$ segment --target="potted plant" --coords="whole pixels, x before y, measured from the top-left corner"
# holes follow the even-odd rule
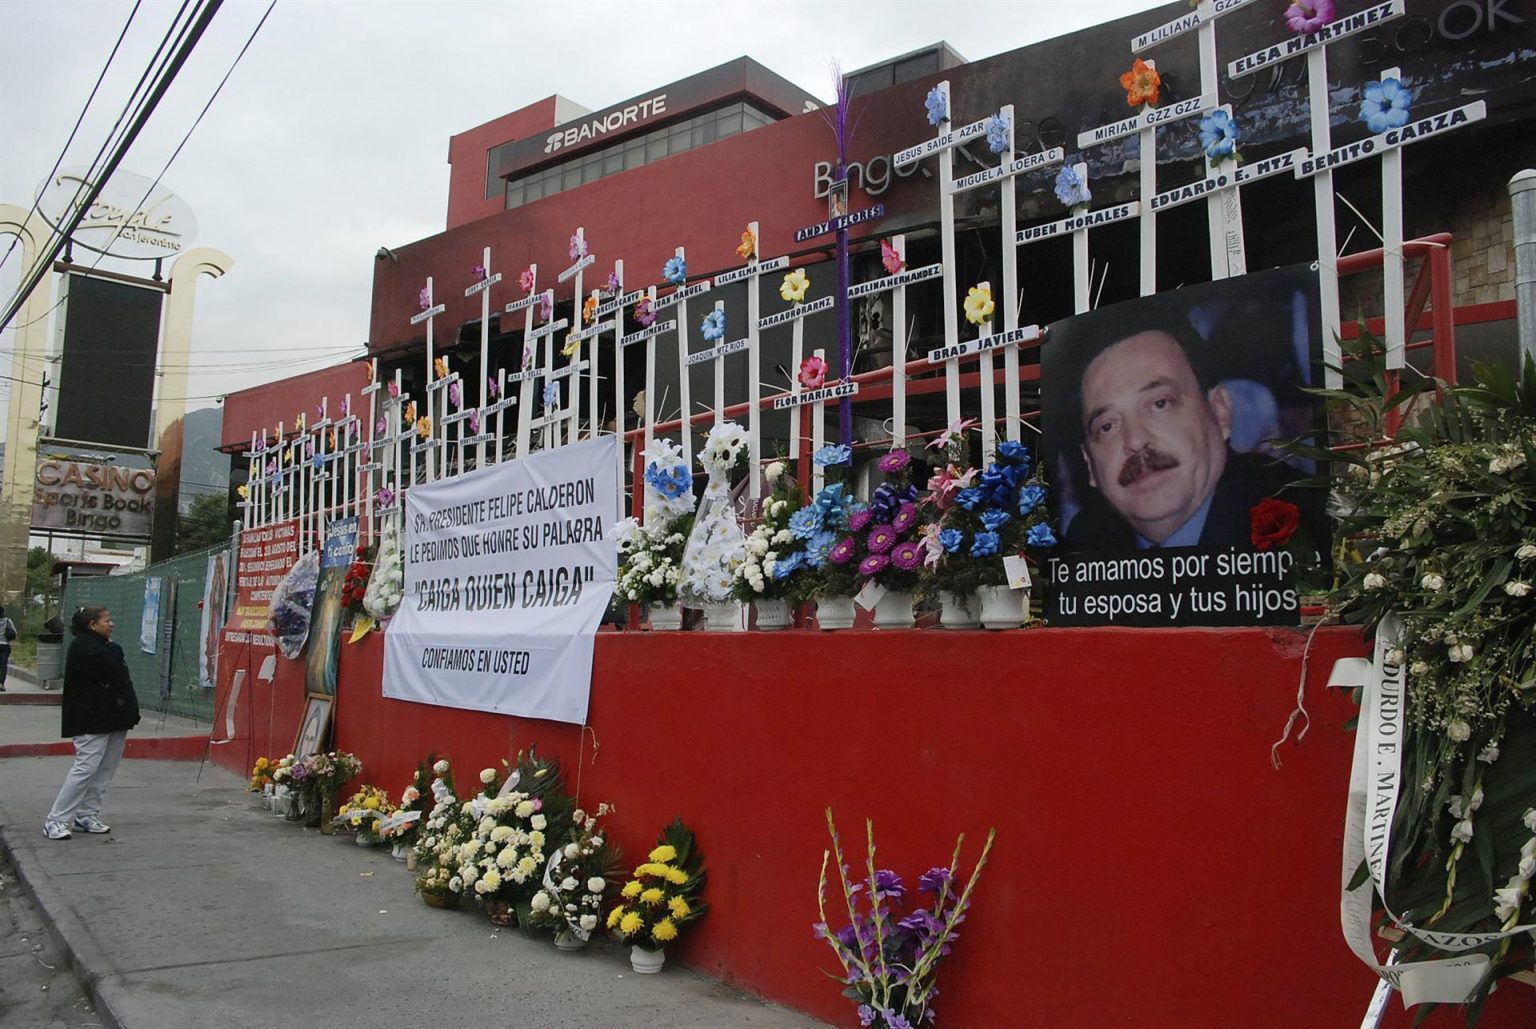
[[[582,949],[602,921],[607,897],[618,866],[618,852],[598,823],[611,809],[603,802],[593,814],[577,809],[573,814],[573,823],[565,843],[551,857],[545,871],[543,888],[532,896],[530,920],[535,928],[553,933],[556,945],[560,950],[571,951]]]
[[[746,557],[745,543],[730,492],[730,474],[749,459],[747,430],[733,422],[719,422],[710,429],[697,457],[709,477],[684,550],[679,591],[685,604],[705,610],[705,631],[740,631],[745,628],[741,603],[732,596],[736,572]]]
[[[679,936],[681,929],[702,917],[708,910],[701,897],[705,880],[703,860],[693,835],[679,818],[674,820],[658,837],[658,846],[648,853],[647,862],[636,867],[633,878],[621,889],[621,902],[610,911],[606,923],[617,938],[631,945],[631,964],[634,971],[645,975],[660,972],[665,960],[664,948]]]
[[[917,487],[912,483],[913,464],[910,452],[898,447],[881,456],[877,467],[887,478],[872,493],[867,507],[850,515],[848,528],[860,537],[857,549],[861,556],[857,568],[864,590],[873,590],[878,596],[873,606],[875,628],[910,628],[913,620],[913,591],[917,588],[924,552],[917,536],[920,525]]]
[[[353,833],[358,846],[375,846],[383,842],[382,826],[385,820],[396,811],[386,792],[380,788],[365,784],[343,803],[332,820],[333,826]]]
[[[618,554],[617,593],[629,602],[650,609],[652,629],[675,629],[681,626],[681,613],[677,606],[683,556],[693,521],[692,473],[677,445],[666,439],[656,439],[644,449],[644,492],[643,519],[625,518],[615,526],[614,536]]]
[[[793,574],[804,567],[807,538],[794,532],[791,526],[792,516],[802,508],[802,496],[798,483],[789,473],[784,461],[774,461],[763,471],[771,492],[762,501],[760,520],[744,540],[745,557],[736,568],[731,595],[742,604],[752,603],[756,610],[756,627],[760,630],[786,629],[792,622],[792,608],[804,601],[807,576]]]

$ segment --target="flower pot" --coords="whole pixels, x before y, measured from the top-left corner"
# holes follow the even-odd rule
[[[391,855],[394,860],[401,862],[407,862],[411,849],[408,845],[401,843],[392,844]]]
[[[650,629],[657,631],[668,630],[680,630],[682,623],[682,610],[676,603],[663,606],[649,608]]]
[[[723,603],[706,605],[704,609],[706,621],[705,628],[707,632],[744,632],[744,611],[742,603],[730,601]]]
[[[1001,629],[1020,628],[1024,623],[1028,613],[1029,591],[1024,589],[1015,590],[1005,586],[984,586],[977,589],[981,607],[980,616],[981,625],[988,629]]]
[[[979,604],[975,595],[958,595],[943,590],[940,594],[941,608],[941,627],[947,629],[976,629],[980,626],[979,615]]]
[[[818,627],[823,630],[847,629],[852,627],[856,613],[852,597],[824,597],[817,600],[816,616]]]
[[[573,931],[566,929],[556,934],[555,945],[561,951],[571,952],[583,950],[587,944],[587,940],[579,936]]]
[[[913,596],[906,591],[889,591],[877,602],[873,612],[875,629],[896,629],[911,628],[913,624]]]
[[[460,894],[451,893],[421,893],[422,899],[427,906],[442,909],[455,909],[459,907],[460,901]]]
[[[318,823],[312,821],[308,823],[312,826],[318,825],[321,833],[327,835],[332,835],[337,831],[333,822],[335,811],[335,801],[334,794],[329,789],[322,789],[318,806]]]
[[[418,863],[417,857],[414,848],[408,847],[404,859],[407,871],[413,871],[417,869]]]
[[[662,970],[665,960],[664,949],[649,951],[637,945],[632,945],[630,959],[633,971],[640,974],[656,974]]]
[[[361,833],[354,835],[354,841],[357,846],[366,848],[375,846],[379,841],[376,839],[368,837]]]
[[[786,629],[792,624],[792,612],[787,599],[764,599],[753,602],[756,613],[756,629],[760,631],[770,631]]]

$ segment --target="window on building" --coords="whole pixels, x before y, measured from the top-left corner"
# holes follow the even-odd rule
[[[691,117],[571,159],[561,164],[507,180],[504,187],[505,204],[508,209],[614,174],[702,146],[774,122],[774,117],[748,104],[739,102]],[[493,167],[500,155],[492,150]]]

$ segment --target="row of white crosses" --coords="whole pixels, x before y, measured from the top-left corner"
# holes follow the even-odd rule
[[[352,393],[347,393],[339,406],[339,415],[332,417],[329,397],[321,401],[315,420],[307,425],[302,412],[295,420],[292,436],[280,422],[270,444],[265,432],[252,432],[246,454],[248,477],[241,504],[243,524],[253,527],[290,519],[298,521],[301,553],[320,546],[330,518],[359,512],[359,476],[366,467],[369,445],[360,427],[361,419],[351,411]]]

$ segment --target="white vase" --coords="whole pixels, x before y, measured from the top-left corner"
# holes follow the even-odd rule
[[[787,599],[764,599],[753,602],[756,613],[756,629],[762,631],[770,631],[786,629],[792,624],[792,612]]]
[[[648,951],[637,945],[631,947],[630,959],[632,968],[638,974],[653,974],[658,973],[662,970],[665,960],[664,950]]]
[[[908,592],[892,590],[886,593],[876,604],[874,611],[874,628],[879,629],[894,629],[913,628],[913,596]]]
[[[676,603],[669,605],[649,608],[650,626],[652,630],[677,630],[681,628],[682,622],[682,610]]]
[[[852,597],[822,597],[817,602],[816,616],[818,627],[823,630],[849,629],[853,626],[855,615],[855,607]]]
[[[354,835],[354,841],[357,846],[366,848],[374,846],[374,841],[366,837],[361,833]]]
[[[723,603],[705,605],[704,609],[706,622],[705,630],[709,632],[744,632],[744,609],[741,603],[734,601],[728,601]]]
[[[1024,624],[1027,614],[1029,591],[1024,589],[1015,590],[1004,586],[984,586],[977,589],[980,602],[980,623],[984,629],[1004,629],[1019,628]]]
[[[958,595],[942,590],[940,594],[941,606],[941,627],[947,629],[975,629],[979,627],[979,605],[976,595]]]
[[[405,862],[410,851],[409,845],[402,843],[397,843],[392,846],[391,855],[394,860],[400,862]]]
[[[569,929],[557,933],[555,937],[555,945],[560,951],[571,952],[582,950],[588,941]]]

